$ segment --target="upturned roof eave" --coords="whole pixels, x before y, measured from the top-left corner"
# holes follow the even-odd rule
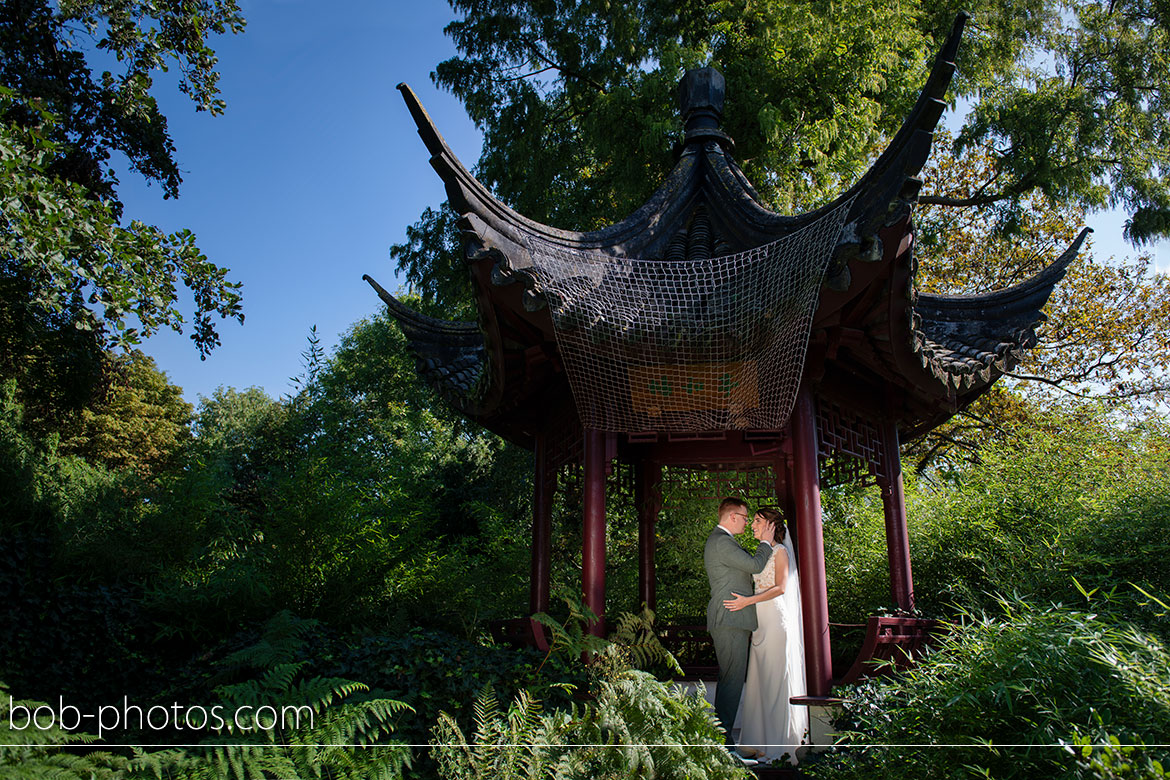
[[[984,294],[958,295],[918,294],[918,307],[920,311],[929,312],[937,319],[953,320],[986,319],[993,315],[998,318],[1011,318],[1022,315],[1029,316],[1043,307],[1057,284],[1062,280],[1092,229],[1087,227],[1082,229],[1075,240],[1056,260],[1028,279],[1014,286]]]
[[[669,230],[676,220],[670,219],[673,211],[682,210],[697,187],[698,166],[694,154],[684,154],[661,186],[641,207],[621,221],[597,230],[583,232],[558,228],[535,221],[517,212],[495,197],[490,190],[471,174],[450,148],[411,88],[404,83],[398,85],[423,141],[431,155],[431,164],[445,184],[451,208],[462,215],[475,215],[490,229],[521,247],[527,247],[531,239],[552,245],[584,251],[625,256],[640,256],[644,247],[663,238],[662,233]]]
[[[1043,311],[1052,293],[1079,252],[1089,231],[1087,227],[1060,256],[1034,276],[1012,287],[979,295],[953,296],[918,294],[912,287],[916,264],[911,249],[897,259],[901,271],[895,274],[888,325],[890,379],[911,392],[933,397],[941,411],[931,419],[912,426],[919,436],[947,419],[944,409],[952,414],[988,390],[998,379],[1014,370],[1023,358],[1026,350],[1038,343],[1037,329],[1046,319]]]
[[[484,376],[490,376],[488,351],[482,328],[475,322],[442,320],[416,312],[387,291],[369,275],[363,275],[363,279],[371,286],[387,307],[390,315],[397,323],[414,357],[419,375],[449,404],[457,411],[479,422],[483,422],[488,411],[482,404]]]

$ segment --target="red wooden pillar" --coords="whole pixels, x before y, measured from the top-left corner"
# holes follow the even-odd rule
[[[605,489],[606,440],[603,432],[587,428],[584,432],[584,468],[582,581],[584,601],[598,616],[598,620],[589,627],[589,631],[598,636],[604,636],[605,571],[606,536]]]
[[[793,447],[793,483],[791,487],[796,509],[798,554],[801,589],[806,660],[807,689],[809,697],[826,697],[829,693],[832,673],[827,604],[827,590],[819,486],[818,451],[815,406],[810,390],[806,386],[799,391],[792,417]]]
[[[661,485],[662,477],[662,465],[647,460],[638,464],[636,488],[636,503],[639,519],[639,601],[653,611],[656,610],[655,533],[655,527],[662,505]]]
[[[899,608],[909,611],[914,608],[914,597],[907,527],[903,477],[901,468],[899,438],[896,421],[890,419],[883,424],[883,433],[888,483],[882,486],[882,493],[892,598]]]
[[[791,454],[791,440],[785,443],[785,449],[778,456],[774,465],[775,473],[775,492],[779,507],[785,518],[788,532],[791,536],[794,550],[799,554],[799,531],[796,520],[796,506],[794,492],[793,460]]]
[[[550,469],[547,436],[543,431],[535,436],[532,542],[532,555],[530,575],[530,614],[548,611],[550,599],[550,563],[551,515],[555,482],[555,476]]]

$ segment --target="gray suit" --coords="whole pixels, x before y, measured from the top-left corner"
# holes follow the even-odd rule
[[[720,527],[716,527],[709,536],[704,549],[704,563],[710,585],[710,598],[707,609],[707,626],[715,648],[719,669],[715,700],[716,713],[724,728],[729,742],[746,676],[751,632],[757,628],[756,607],[752,605],[735,612],[730,611],[722,604],[733,594],[750,595],[754,592],[751,575],[761,572],[772,554],[771,545],[761,542],[753,556],[744,550],[730,534]]]

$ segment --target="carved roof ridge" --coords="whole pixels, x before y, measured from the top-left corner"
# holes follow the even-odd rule
[[[416,311],[402,302],[398,298],[387,291],[375,280],[367,274],[363,274],[362,279],[368,283],[388,307],[390,314],[401,324],[413,330],[427,333],[438,339],[449,338],[463,339],[473,336],[481,341],[483,337],[478,323],[471,321],[453,321],[432,317]]]
[[[658,238],[655,227],[664,221],[662,216],[689,199],[689,194],[695,190],[695,180],[698,169],[693,155],[685,155],[658,189],[642,206],[625,219],[598,230],[581,232],[553,227],[528,218],[505,204],[471,174],[447,144],[416,95],[406,83],[397,85],[418,128],[418,132],[431,154],[431,163],[445,184],[452,207],[461,214],[475,213],[492,229],[520,245],[526,245],[525,234],[544,242],[569,248],[606,254],[628,254],[621,250],[627,247],[635,252],[645,244],[648,232],[652,238]]]
[[[854,185],[828,204],[798,215],[783,215],[766,208],[725,147],[730,145],[710,136],[710,131],[688,134],[688,143],[672,171],[646,202],[626,218],[603,228],[584,232],[561,229],[534,221],[504,204],[462,164],[442,136],[415,93],[404,83],[397,85],[431,155],[431,163],[444,182],[452,206],[459,214],[477,216],[472,232],[483,238],[496,234],[522,247],[541,242],[568,249],[627,257],[658,257],[687,216],[701,191],[710,205],[725,214],[721,221],[739,240],[737,249],[748,249],[768,243],[814,222],[852,199],[854,203],[842,239],[841,266],[860,252],[847,249],[864,243],[878,228],[895,223],[916,199],[921,182],[915,178],[929,155],[933,132],[945,108],[943,98],[955,70],[954,59],[968,14],[958,14],[949,37],[937,56],[917,103],[886,149]],[[511,264],[522,268],[528,264],[523,259]],[[831,269],[831,277],[841,269]]]
[[[707,144],[707,158],[716,175],[709,180],[718,185],[717,194],[729,197],[741,216],[759,230],[773,234],[777,231],[790,232],[813,222],[850,200],[855,202],[847,221],[857,222],[859,217],[868,217],[855,228],[859,234],[869,233],[882,226],[893,224],[903,215],[897,207],[899,199],[908,203],[915,201],[920,183],[915,177],[924,165],[929,154],[933,133],[946,107],[943,99],[955,71],[955,58],[968,15],[965,11],[957,16],[947,40],[938,54],[918,99],[899,130],[876,160],[854,185],[833,200],[818,208],[798,215],[782,215],[767,208],[728,153],[721,146]],[[873,193],[879,197],[865,197]]]

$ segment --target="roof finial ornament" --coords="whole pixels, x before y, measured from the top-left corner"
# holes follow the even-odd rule
[[[722,74],[712,67],[687,70],[679,84],[677,93],[679,110],[684,122],[686,133],[685,142],[689,144],[697,141],[714,140],[727,147],[732,145],[732,139],[719,128],[722,119],[725,94],[725,80]]]

